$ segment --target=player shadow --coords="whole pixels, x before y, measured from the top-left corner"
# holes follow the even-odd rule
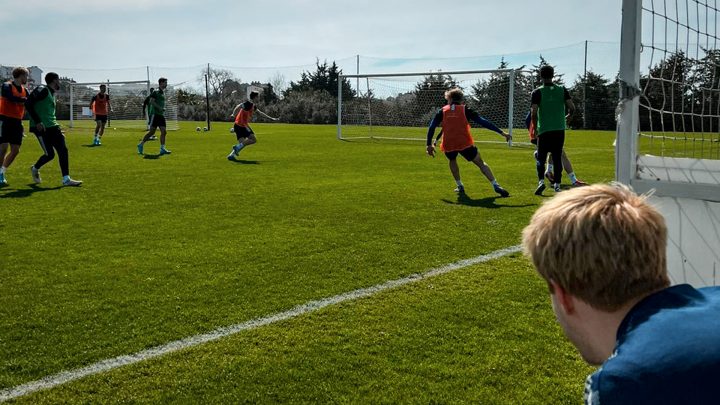
[[[143,154],[143,158],[145,159],[154,160],[158,159],[163,155],[157,154]]]
[[[29,197],[34,194],[38,192],[57,190],[63,188],[63,186],[49,187],[50,188],[40,187],[35,184],[29,184],[29,189],[21,189],[13,190],[7,193],[3,193],[4,190],[8,190],[7,187],[3,188],[0,188],[0,199],[7,198],[24,198]]]
[[[238,159],[234,160],[228,161],[235,164],[252,165],[256,165],[260,164],[260,162],[255,160],[247,160],[242,159]]]
[[[459,193],[456,200],[454,201],[447,199],[442,199],[443,202],[454,205],[464,205],[466,206],[495,209],[508,207],[512,207],[516,208],[534,206],[535,204],[510,205],[506,204],[496,204],[496,200],[504,200],[504,197],[496,196],[486,197],[478,199],[474,199],[466,194],[464,193]]]
[[[91,148],[100,147],[103,145],[91,144],[85,144],[81,146],[84,146],[82,147]]]

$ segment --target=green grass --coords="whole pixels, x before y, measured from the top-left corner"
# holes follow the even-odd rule
[[[67,132],[72,176],[86,182],[81,188],[61,188],[56,160],[42,168],[43,185],[31,187],[28,168],[41,152],[33,137],[26,138],[20,155],[7,174],[11,186],[0,189],[0,205],[4,214],[0,234],[0,390],[66,370],[289,309],[303,303],[392,280],[519,243],[520,232],[543,199],[533,195],[535,179],[531,149],[481,144],[481,153],[512,197],[498,199],[485,179],[468,163],[460,162],[468,197],[458,200],[445,159],[424,156],[424,143],[393,141],[336,141],[334,126],[255,125],[259,143],[241,152],[241,164],[224,160],[234,140],[227,124],[215,124],[211,133],[195,133],[196,123],[182,123],[181,130],[167,135],[171,156],[155,157],[157,141],[146,144],[146,159],[137,155],[134,147],[143,132],[107,131],[102,147],[89,147],[92,136],[86,129]],[[555,324],[545,286],[525,259],[516,255],[227,338],[216,342],[23,397],[19,402],[312,402],[433,402],[542,403],[579,402],[585,375],[589,372]],[[613,133],[570,131],[566,148],[579,176],[590,183],[613,179]]]

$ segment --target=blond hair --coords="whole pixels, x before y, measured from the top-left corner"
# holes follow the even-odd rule
[[[445,92],[445,98],[455,102],[459,102],[463,100],[464,94],[461,88],[457,87],[453,87]]]
[[[526,255],[530,258],[539,273],[548,283],[552,280],[569,293],[581,299],[597,309],[612,312],[634,299],[641,298],[670,285],[666,267],[666,246],[667,230],[663,216],[647,202],[645,196],[639,196],[627,187],[619,184],[607,185],[600,184],[570,190],[559,194],[544,204],[533,216],[529,224],[523,231],[523,244]]]

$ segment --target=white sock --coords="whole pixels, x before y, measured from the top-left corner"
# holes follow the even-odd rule
[[[574,172],[570,173],[568,175],[570,179],[573,184],[577,182],[577,180],[576,176]]]
[[[546,172],[549,173],[553,173],[554,169],[553,170],[553,166],[552,164],[548,164]]]
[[[456,184],[458,187],[462,187],[463,185],[462,181],[460,180],[455,180]]]
[[[64,177],[63,175],[63,181],[66,181],[70,179],[70,176],[69,175],[65,175]]]
[[[538,185],[544,185],[544,180],[539,180]]]
[[[0,173],[4,174],[6,172],[7,168],[8,167],[3,166],[1,167],[0,168]]]
[[[499,186],[499,184],[496,180],[492,180],[494,181],[491,181],[491,184],[494,186]]]
[[[160,149],[163,150],[165,150],[165,145],[163,144],[162,143]]]
[[[246,146],[242,143],[238,143],[237,146],[237,148],[238,152],[244,148]]]

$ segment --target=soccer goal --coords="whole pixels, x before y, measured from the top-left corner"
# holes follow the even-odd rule
[[[619,78],[621,84],[616,145],[616,176],[618,181],[630,185],[638,192],[653,192],[651,199],[664,215],[669,229],[668,252],[668,266],[673,283],[688,283],[700,286],[720,284],[720,62],[719,33],[720,11],[714,2],[695,0],[679,2],[672,0],[622,0],[621,56]]]
[[[70,128],[95,128],[94,117],[90,105],[93,96],[99,92],[100,85],[106,85],[112,109],[109,113],[107,127],[131,129],[146,129],[148,124],[146,112],[143,107],[144,101],[150,91],[151,86],[149,81],[113,81],[85,83],[71,83],[69,100],[70,112]],[[178,114],[177,95],[174,89],[168,87],[165,92],[166,98],[166,108],[165,115],[167,123],[167,129],[178,130]]]
[[[525,118],[530,108],[530,96],[534,81],[530,73],[517,70],[501,69],[495,70],[385,74],[342,75],[338,82],[338,100],[337,137],[342,140],[357,139],[380,139],[425,141],[428,125],[436,112],[445,104],[444,92],[453,87],[459,87],[464,91],[466,104],[499,127],[512,133],[514,145],[530,145],[525,126]],[[472,129],[476,142],[505,142],[496,133],[483,129]],[[470,123],[474,128],[480,126]]]

